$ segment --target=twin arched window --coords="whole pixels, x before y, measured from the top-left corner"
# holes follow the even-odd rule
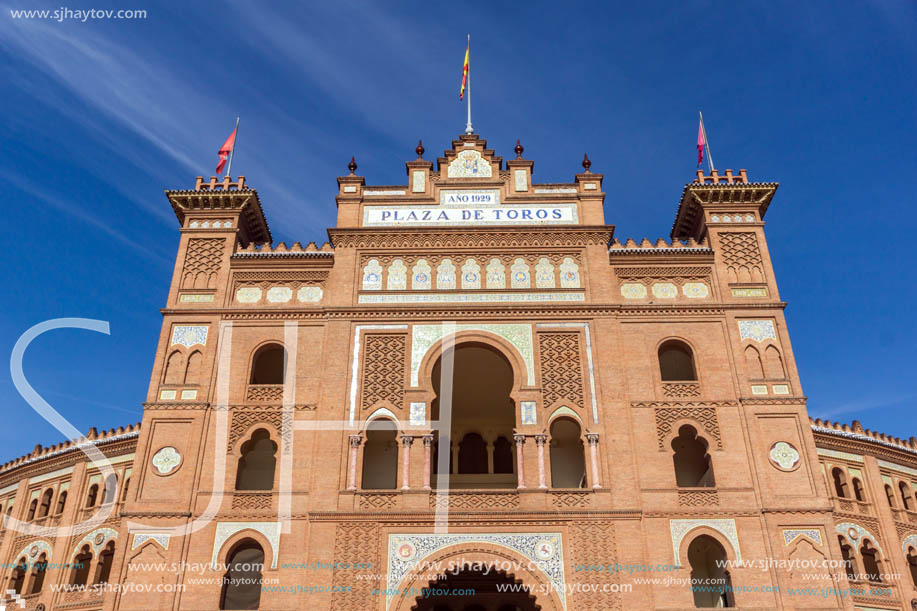
[[[678,340],[668,340],[659,346],[658,357],[662,382],[673,381],[696,381],[697,378],[692,349],[686,344]]]

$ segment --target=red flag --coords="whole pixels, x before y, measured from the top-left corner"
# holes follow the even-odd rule
[[[697,144],[698,157],[697,164],[699,168],[702,164],[703,158],[703,149],[706,144],[702,120],[701,120],[699,124],[699,128]]]
[[[219,174],[222,172],[228,157],[234,147],[234,143],[236,136],[237,128],[236,126],[218,152],[220,160],[216,168],[216,173]]]
[[[462,78],[460,92],[460,100],[464,99],[463,98],[466,87],[469,69],[470,41],[470,37],[467,47],[463,65]]]

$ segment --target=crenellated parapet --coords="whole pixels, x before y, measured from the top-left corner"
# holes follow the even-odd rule
[[[863,428],[859,421],[855,420],[850,424],[810,418],[810,425],[815,433],[855,440],[859,441],[872,442],[888,447],[899,449],[917,456],[917,437],[911,437],[906,440],[868,429]]]
[[[0,476],[14,469],[71,452],[75,452],[84,447],[91,445],[99,446],[126,439],[135,438],[139,435],[141,424],[136,424],[119,427],[100,432],[94,427],[90,428],[85,436],[75,440],[63,442],[49,446],[36,445],[32,452],[0,465]]]

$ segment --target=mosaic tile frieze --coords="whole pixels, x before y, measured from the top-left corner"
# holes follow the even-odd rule
[[[172,330],[171,345],[181,345],[189,348],[195,345],[206,345],[209,327],[206,325],[175,325]]]
[[[23,557],[27,557],[31,563],[37,562],[38,558],[41,553],[45,553],[48,561],[52,560],[52,545],[46,541],[38,539],[30,542],[13,557],[14,562]]]
[[[75,556],[84,545],[89,544],[94,555],[99,553],[109,541],[118,539],[118,532],[112,528],[104,527],[92,531],[88,533],[79,540],[72,550],[71,557]]]
[[[214,538],[211,561],[211,565],[215,566],[218,562],[218,555],[225,542],[236,534],[245,530],[252,530],[261,534],[267,539],[271,546],[272,555],[271,568],[276,570],[278,561],[280,537],[280,522],[218,522]]]
[[[394,592],[410,574],[418,570],[424,561],[437,552],[446,548],[464,544],[485,543],[505,548],[532,562],[548,579],[561,602],[566,607],[564,576],[564,553],[562,535],[558,533],[477,533],[461,534],[457,533],[439,534],[426,533],[422,534],[401,533],[389,535],[387,548],[388,564],[388,592]],[[389,593],[386,600],[386,608],[391,605],[393,594]]]
[[[769,339],[776,340],[777,338],[774,323],[772,320],[755,319],[757,320],[740,320],[737,322],[741,340],[749,339],[757,342],[761,342]]]
[[[812,528],[814,529],[784,529],[783,534],[785,545],[789,545],[798,538],[804,537],[809,539],[820,546],[823,545],[821,531],[818,529]]]
[[[137,548],[144,544],[147,541],[153,541],[160,545],[163,549],[168,549],[170,541],[170,535],[165,533],[135,533],[133,536],[131,548],[132,550]]]
[[[884,556],[884,552],[877,538],[872,533],[862,526],[858,524],[850,522],[843,522],[835,525],[835,532],[845,537],[858,548],[862,545],[864,539],[869,539],[872,545]]]

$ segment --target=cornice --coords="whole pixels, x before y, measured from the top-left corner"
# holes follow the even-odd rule
[[[406,229],[374,228],[328,228],[328,236],[334,248],[383,248],[416,249],[475,247],[506,248],[542,246],[578,246],[597,245],[608,246],[613,236],[614,226],[607,225],[580,226],[481,227],[426,227]]]
[[[639,400],[631,401],[630,405],[634,408],[681,408],[704,407],[738,407],[739,403],[731,399],[710,400],[651,400]]]

